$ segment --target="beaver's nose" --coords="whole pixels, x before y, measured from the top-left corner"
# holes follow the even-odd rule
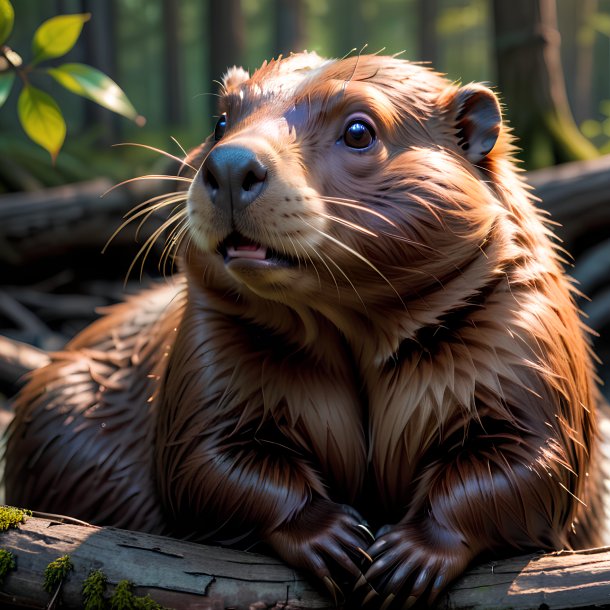
[[[204,184],[213,203],[220,207],[224,207],[233,211],[247,207],[260,195],[264,188],[267,176],[267,169],[254,152],[248,148],[228,145],[220,145],[213,149],[207,157],[201,169],[201,174]]]

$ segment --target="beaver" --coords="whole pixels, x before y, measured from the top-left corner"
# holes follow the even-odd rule
[[[6,493],[10,503],[78,516],[91,522],[247,547],[263,542],[291,565],[308,570],[354,607],[393,608],[430,603],[476,559],[533,550],[597,546],[602,534],[595,389],[591,349],[562,266],[563,254],[515,168],[513,142],[495,93],[481,84],[454,84],[431,69],[391,56],[363,55],[328,61],[311,52],[266,62],[251,75],[236,66],[224,78],[215,130],[185,161],[194,171],[186,192],[142,208],[138,214],[181,201],[168,247],[181,262],[179,275],[117,306],[79,335],[44,368],[35,372],[17,399],[7,443]]]

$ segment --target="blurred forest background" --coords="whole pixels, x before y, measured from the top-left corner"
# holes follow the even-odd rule
[[[610,167],[606,153],[610,153],[610,0],[14,0],[15,28],[8,42],[27,62],[32,34],[43,20],[64,13],[92,13],[75,48],[60,61],[82,62],[100,69],[120,85],[147,124],[143,127],[65,91],[45,73],[36,78],[61,106],[68,126],[66,142],[53,166],[46,152],[27,139],[17,119],[15,90],[0,110],[0,269],[4,286],[0,291],[0,335],[44,349],[58,348],[92,317],[94,308],[121,298],[126,271],[139,246],[133,246],[133,233],[125,230],[103,257],[99,251],[129,208],[169,185],[129,185],[100,200],[98,195],[115,182],[143,174],[171,172],[167,159],[147,149],[111,146],[124,141],[146,144],[182,155],[172,136],[187,150],[202,142],[214,124],[216,79],[233,63],[251,70],[277,54],[306,49],[335,58],[366,47],[366,52],[402,53],[403,58],[428,62],[453,80],[488,82],[499,92],[523,149],[520,155],[532,181],[545,206],[563,226],[558,232],[577,262],[572,271],[593,301],[581,303],[595,332],[602,333],[595,346],[607,362],[610,358]],[[23,364],[22,355],[13,369],[0,370],[0,391],[13,391],[11,380]],[[158,276],[160,271],[148,262],[143,275]],[[158,226],[152,218],[140,243]],[[127,289],[135,291],[140,284],[136,272]],[[599,374],[610,379],[607,366]],[[563,162],[563,168],[542,169]]]
[[[90,12],[92,16],[74,50],[63,61],[81,61],[104,71],[122,87],[140,114],[148,120],[144,129],[93,104],[69,94],[49,78],[49,90],[65,111],[68,121],[67,144],[54,169],[48,165],[46,154],[25,140],[15,115],[15,91],[0,112],[0,189],[15,190],[88,178],[103,173],[126,178],[143,169],[132,163],[149,161],[151,156],[137,151],[111,149],[109,145],[123,141],[137,141],[179,151],[168,138],[175,136],[187,150],[200,142],[209,132],[214,112],[214,79],[219,79],[229,65],[237,64],[253,70],[265,59],[295,50],[311,49],[325,56],[338,57],[367,45],[366,52],[385,50],[412,60],[427,61],[454,80],[499,83],[498,57],[536,43],[534,35],[548,35],[544,32],[510,31],[497,22],[517,13],[524,1],[502,0],[44,0],[15,0],[16,21],[10,47],[27,52],[33,30],[45,19],[63,13]],[[600,152],[610,152],[610,0],[557,0],[557,21],[561,39],[561,55],[569,102],[577,125]],[[531,168],[555,163],[555,157],[541,154],[527,162]],[[516,103],[527,104],[527,99],[509,104],[509,113],[517,112]]]

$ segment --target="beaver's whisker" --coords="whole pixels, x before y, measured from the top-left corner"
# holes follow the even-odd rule
[[[176,223],[176,224],[169,233],[166,239],[166,246],[164,249],[164,251],[173,239],[176,234],[182,229],[189,219],[187,210],[182,209],[178,212],[172,211],[172,218],[180,218],[180,221]]]
[[[186,213],[185,209],[175,216],[170,218],[163,222],[161,226],[156,229],[139,250],[128,269],[125,282],[127,281],[137,261],[141,256],[140,277],[141,280],[144,270],[144,264],[152,248],[162,233],[168,229],[171,225],[179,220]]]
[[[337,268],[337,269],[343,276],[350,285],[363,307],[366,313],[368,310],[365,303],[357,289],[353,283],[343,269],[329,256],[319,253],[322,257],[327,259],[331,264]],[[338,293],[339,299],[341,296],[339,290],[338,289]]]
[[[176,242],[184,229],[184,225],[188,223],[188,219],[183,219],[178,221],[176,225],[172,230],[170,234],[172,236],[167,238],[157,266],[158,270],[162,273],[163,277],[167,277],[168,273],[168,264],[171,272],[174,267],[176,258],[175,252],[176,252],[175,248]],[[148,256],[148,251],[145,255]]]
[[[160,258],[158,268],[165,278],[167,274],[167,266],[171,257],[172,260],[172,265],[175,258],[176,246],[184,231],[188,230],[188,225],[189,220],[187,216],[177,223],[168,236]]]
[[[140,277],[141,279],[144,269],[144,265],[153,247],[157,240],[162,234],[165,231],[174,223],[179,222],[182,217],[187,213],[185,209],[174,216],[168,219],[156,230],[153,233],[146,241],[134,261],[137,260],[138,256],[143,252],[141,260]]]
[[[184,156],[183,158],[185,161],[188,157],[188,154],[184,147],[180,143],[174,136],[170,136],[171,140],[179,147]],[[194,171],[197,171],[193,166],[183,161],[179,170],[178,169],[177,175],[180,175],[183,169],[187,167]]]
[[[141,211],[146,212],[138,224],[135,235],[136,242],[139,237],[139,233],[143,226],[153,213],[173,203],[177,203],[181,204],[185,201],[185,197],[174,196],[174,197],[169,198],[161,203],[156,204],[150,208],[147,208]],[[171,210],[170,215],[173,215],[178,208],[185,207],[181,205],[177,205]],[[135,220],[135,215],[134,217],[129,220]]]
[[[151,213],[162,208],[186,199],[186,193],[179,193],[166,198],[150,206],[140,210],[136,213],[130,216],[115,230],[107,241],[102,250],[104,254],[110,244],[119,233],[127,226],[137,219],[144,215],[147,220]],[[140,231],[142,223],[139,224],[136,234]]]
[[[174,138],[172,138],[185,154],[185,158],[180,158],[170,153],[158,148],[149,145],[138,143],[129,142],[121,143],[114,144],[113,146],[133,146],[147,149],[156,152],[176,161],[182,165],[180,166],[187,166],[192,170],[196,172],[198,170],[186,162],[187,153],[183,149]]]
[[[320,199],[325,202],[359,210],[377,217],[387,223],[396,228],[398,228],[396,224],[379,211],[368,208],[358,203],[354,200],[331,197],[324,196]]]
[[[152,203],[148,206],[141,209],[134,213],[135,208],[128,213],[125,217],[126,218],[125,223],[133,222],[137,219],[143,217],[149,218],[150,214],[176,203],[185,202],[187,197],[185,193],[176,193],[172,195],[168,195],[156,202]]]
[[[321,235],[345,250],[360,260],[379,275],[383,279],[396,295],[401,304],[406,308],[406,305],[402,297],[390,281],[375,265],[364,256],[346,244],[337,239],[306,221],[305,219],[301,218],[302,221]]]
[[[286,235],[292,246],[298,265],[298,269],[300,272],[301,268],[301,256],[300,256],[296,246],[291,236],[290,235]]]
[[[268,244],[273,244],[277,243],[276,237],[271,231],[268,225],[263,225],[258,229],[261,231],[262,235],[261,234],[262,239],[261,241]],[[287,254],[286,247],[282,242],[281,247],[284,254]]]
[[[345,55],[340,58],[342,60],[348,58],[350,55],[359,50],[355,47],[352,48],[352,49],[348,51]]]
[[[185,222],[183,227],[174,239],[174,243],[172,256],[175,258],[179,256],[179,253],[184,237],[188,235],[187,245],[184,247],[187,247],[192,237],[189,232],[190,225],[189,222]]]
[[[355,75],[360,61],[361,56],[364,50],[367,48],[368,44],[366,42],[365,45],[359,50],[354,66],[352,73],[346,81],[344,81],[343,88],[343,93],[347,87],[347,85],[351,82]]]
[[[308,243],[312,251],[319,259],[323,263],[331,277],[335,285],[339,299],[341,298],[340,288],[335,275],[328,265],[326,261],[327,260],[343,275],[354,291],[366,311],[367,308],[365,304],[354,284],[340,266],[329,256],[324,255],[319,251],[310,243]],[[317,274],[320,288],[321,290],[321,281],[319,273],[315,264],[311,257],[307,254],[312,263]]]
[[[385,221],[397,229],[399,229],[398,225],[397,225],[380,212],[358,205],[350,200],[343,200],[339,198],[328,198],[324,197],[323,200],[328,202],[346,206],[347,207],[358,209],[364,212],[372,214]],[[429,245],[414,240],[408,237],[394,233],[383,231],[381,231],[381,234],[411,245],[419,249],[423,249],[429,251],[429,252],[440,253],[439,250]],[[383,200],[383,205],[388,205],[400,211],[397,205],[387,201],[388,200]]]
[[[227,91],[227,90],[224,83],[216,79],[215,78],[212,82],[217,85],[218,85],[220,93],[219,97],[226,95]]]
[[[320,252],[316,252],[324,266],[325,266],[332,279],[334,284],[335,284],[337,295],[340,300],[341,297],[341,293],[337,279],[333,272],[328,265],[326,261],[326,257]]]
[[[113,186],[107,190],[102,194],[102,197],[106,195],[116,189],[127,184],[138,181],[143,180],[167,180],[184,182],[188,183],[192,183],[193,179],[182,176],[170,175],[154,175],[145,175],[125,180]]]
[[[350,228],[373,237],[378,237],[377,234],[361,226],[354,223],[338,217],[320,212],[319,211],[320,216],[336,222]]]
[[[193,96],[193,100],[194,100],[200,97],[210,96],[211,97],[216,97],[220,99],[224,96],[223,95],[219,93],[207,92],[203,92],[197,94]]]
[[[382,235],[389,237],[408,244],[412,246],[421,253],[421,250],[425,250],[429,252],[438,254],[442,253],[438,249],[428,245],[421,242],[416,241],[407,237],[392,233],[382,232]]]
[[[188,157],[188,154],[184,147],[183,147],[177,139],[176,137],[172,136],[170,136],[170,139],[179,147],[185,158]],[[193,166],[188,166],[192,169],[195,169],[191,167]]]
[[[165,199],[171,196],[185,194],[184,191],[174,191],[172,192],[164,193],[150,198],[132,207],[129,211],[124,214],[123,218],[127,218],[131,216],[135,212],[140,209],[154,203]]]
[[[319,288],[321,291],[322,287],[321,278],[319,272],[315,263],[308,251],[306,246],[308,246],[314,251],[315,251],[312,245],[307,242],[306,238],[300,239],[295,236],[295,239],[301,248],[304,254],[308,259],[310,261],[313,268],[317,276]]]
[[[182,251],[182,257],[184,261],[189,261],[191,256],[191,249],[193,241],[193,234],[190,228],[190,224],[186,225],[187,230],[181,234],[180,241],[176,245],[176,257],[181,249]],[[182,243],[186,235],[187,238],[183,248]]]
[[[319,252],[315,245],[309,242],[307,242],[315,256],[319,258],[320,262],[325,266],[336,287],[337,295],[339,298],[341,297],[339,285],[335,276],[333,272],[330,268],[326,262],[324,257],[321,252]]]

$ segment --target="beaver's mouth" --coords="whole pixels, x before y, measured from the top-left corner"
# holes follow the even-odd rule
[[[291,266],[298,263],[297,259],[289,256],[252,240],[238,232],[234,231],[218,245],[218,253],[224,258],[225,264],[235,261],[247,261],[260,262],[261,264]]]

